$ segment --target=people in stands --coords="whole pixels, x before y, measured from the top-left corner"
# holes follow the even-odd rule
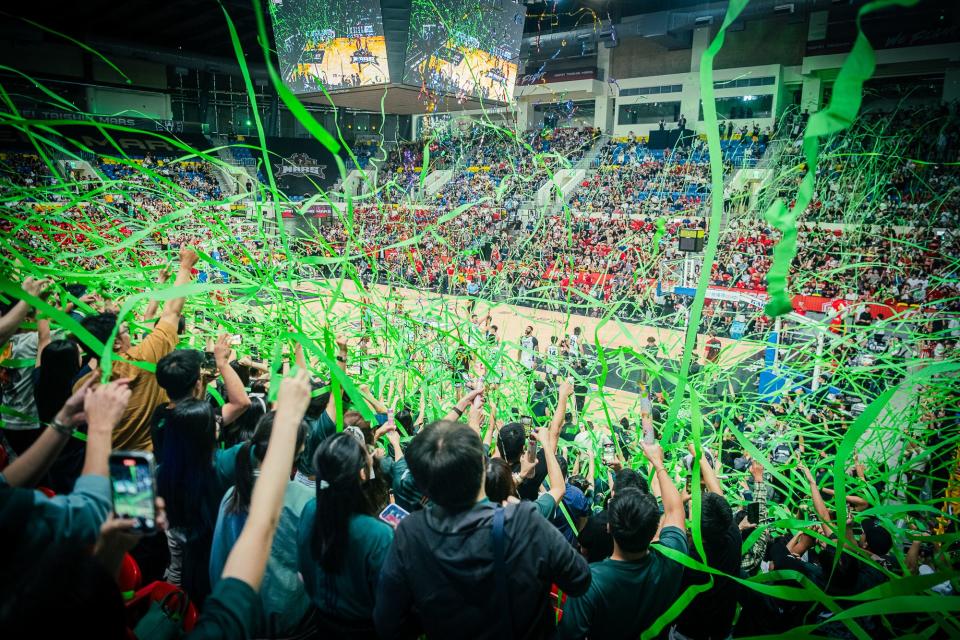
[[[112,376],[133,378],[132,395],[125,416],[114,433],[114,448],[130,450],[152,450],[150,429],[152,416],[156,407],[169,399],[160,387],[154,372],[130,364],[130,362],[143,362],[155,364],[176,347],[178,340],[178,326],[185,300],[182,296],[169,299],[165,302],[159,319],[149,335],[138,345],[132,345],[129,326],[125,323],[118,324],[117,314],[105,313],[84,318],[80,324],[101,344],[111,346],[116,359],[111,363]],[[183,247],[180,251],[178,272],[173,287],[182,287],[192,280],[192,269],[199,259],[197,253],[188,247]],[[84,341],[84,346],[90,357],[101,358],[102,352],[96,347]],[[77,389],[92,373],[76,381]]]
[[[174,350],[159,360],[156,371],[156,381],[171,400],[165,405],[159,406],[153,413],[151,424],[151,439],[155,454],[160,457],[166,421],[178,402],[193,399],[202,399],[206,393],[207,380],[202,369],[204,355],[199,350]],[[223,381],[226,394],[226,402],[215,409],[217,420],[218,432],[238,419],[252,405],[237,371],[231,366],[229,358],[231,351],[230,334],[222,334],[218,338],[213,350],[214,362]]]
[[[304,508],[314,495],[304,484],[290,480],[287,484],[283,497],[283,504],[270,553],[260,595],[263,614],[263,633],[269,637],[287,637],[311,628],[312,622],[309,615],[310,601],[299,573],[298,558],[298,531]],[[261,418],[251,439],[240,447],[236,459],[235,483],[224,495],[220,505],[211,545],[209,571],[211,588],[215,591],[220,580],[227,558],[240,536],[250,513],[252,495],[270,443],[277,414],[272,411]],[[306,424],[301,422],[296,435],[295,454],[303,448],[306,435]]]
[[[742,539],[738,526],[733,521],[732,509],[724,496],[717,474],[704,454],[698,455],[691,443],[691,454],[698,459],[702,485],[699,528],[704,554],[700,554],[694,541],[688,541],[692,557],[709,567],[720,571],[722,575],[712,575],[701,570],[684,570],[682,587],[686,589],[695,585],[705,585],[712,581],[712,585],[696,595],[690,605],[686,607],[671,630],[671,637],[680,639],[687,638],[726,638],[730,633],[737,607],[737,591],[734,583],[728,576],[738,576],[740,571]]]
[[[638,637],[651,627],[656,621],[675,601],[680,589],[683,566],[661,553],[659,548],[668,548],[679,554],[686,554],[688,548],[683,501],[664,466],[663,451],[659,444],[643,444],[644,454],[652,465],[657,479],[663,505],[663,517],[653,496],[636,488],[624,487],[611,497],[607,510],[607,529],[614,543],[610,558],[591,564],[591,581],[589,589],[583,595],[568,598],[559,630],[559,637],[572,639],[585,637],[626,638]],[[659,544],[650,546],[655,537]]]
[[[549,356],[548,377],[574,375],[557,387],[537,379],[531,345],[507,338],[528,322],[504,307],[503,341],[489,320],[466,335],[450,335],[413,311],[364,320],[363,368],[348,367],[346,340],[310,335],[335,370],[322,372],[297,349],[292,364],[281,344],[293,330],[275,321],[287,310],[228,297],[234,287],[195,297],[198,313],[183,314],[183,296],[147,305],[148,290],[165,287],[162,252],[180,249],[175,288],[190,289],[198,252],[185,245],[192,238],[211,260],[203,289],[288,275],[339,274],[325,260],[360,238],[371,249],[363,283],[403,273],[409,282],[460,294],[474,281],[477,296],[608,317],[649,317],[677,329],[697,305],[654,286],[651,267],[676,258],[679,230],[701,228],[696,195],[710,175],[701,145],[659,156],[635,141],[601,146],[603,163],[574,196],[577,213],[525,226],[481,205],[448,217],[460,200],[521,193],[516,176],[546,172],[527,151],[514,167],[506,139],[459,156],[445,141],[430,150],[453,164],[470,162],[429,212],[357,207],[353,229],[330,225],[331,248],[254,239],[234,249],[203,225],[196,238],[169,217],[179,206],[135,192],[148,181],[127,163],[99,161],[103,173],[130,181],[122,202],[58,203],[55,215],[37,201],[21,201],[0,224],[6,242],[0,254],[23,284],[3,287],[0,441],[0,530],[9,555],[0,572],[0,628],[11,637],[129,637],[119,568],[158,540],[164,552],[158,571],[141,564],[147,586],[165,575],[201,612],[192,637],[563,637],[723,638],[805,632],[826,637],[937,637],[940,609],[948,626],[950,602],[926,600],[956,591],[957,547],[924,518],[932,510],[952,527],[944,499],[953,491],[958,399],[948,374],[960,333],[952,271],[957,178],[949,163],[903,163],[873,199],[849,200],[849,174],[862,172],[854,149],[878,138],[859,131],[817,175],[818,197],[798,224],[798,253],[786,276],[812,324],[823,301],[857,295],[847,320],[830,336],[814,387],[769,403],[754,399],[721,357],[685,381],[692,392],[671,407],[673,368],[659,376],[652,413],[672,425],[662,445],[643,443],[653,485],[648,492],[636,419],[596,388],[602,406],[567,412],[570,394],[585,398],[594,379],[590,356],[613,363],[603,342],[586,347],[579,325]],[[729,216],[708,280],[740,300],[707,300],[701,335],[752,314],[757,334],[770,325],[751,296],[761,296],[779,233],[756,218]],[[107,459],[111,448],[152,449],[157,458],[158,536],[134,536],[131,522],[114,517]],[[904,447],[898,467],[862,451],[839,461],[858,414],[895,381],[909,377],[920,406],[891,437]],[[956,136],[943,119],[932,136],[920,109],[905,119],[925,140],[903,140],[907,157],[956,157]],[[947,231],[914,227],[869,234],[820,224],[857,215],[862,207],[884,225],[931,209]],[[596,132],[555,132],[524,137],[524,145],[571,160],[591,146]],[[132,164],[174,181],[177,194],[210,192],[201,168],[165,168],[152,156]],[[264,352],[235,354],[224,336],[213,349],[213,368],[187,346],[215,336],[214,317]],[[22,276],[23,271],[46,274],[68,266],[102,289],[93,294]],[[9,183],[35,200],[53,177],[31,159]],[[689,468],[704,484],[685,492],[690,510],[685,517],[673,472],[697,433]],[[752,121],[723,153],[760,155],[764,136]],[[417,144],[399,154],[396,185],[417,185]],[[396,529],[377,517],[389,501],[410,513]],[[157,250],[124,224],[156,229]],[[245,435],[219,428],[256,416]],[[298,262],[305,246],[326,270]],[[884,609],[888,594],[902,592],[895,604],[921,610]],[[122,238],[123,251],[104,251],[112,237]],[[845,501],[826,486],[846,483]],[[133,267],[117,275],[109,268],[129,260]],[[472,247],[496,246],[486,259]],[[676,618],[659,617],[679,602]],[[382,249],[400,242],[409,253]],[[221,378],[206,395],[208,377]],[[787,163],[803,162],[787,149]]]
[[[485,454],[480,437],[471,429],[459,423],[443,421],[429,424],[414,437],[406,452],[412,474],[432,505],[405,518],[397,528],[395,540],[387,555],[379,581],[374,616],[377,632],[384,638],[408,637],[423,632],[429,636],[450,637],[469,629],[477,637],[543,637],[553,625],[548,599],[551,583],[571,595],[582,595],[590,584],[587,563],[556,530],[528,502],[501,507],[488,501],[484,496]]]
[[[298,538],[300,572],[317,614],[317,627],[325,638],[375,638],[373,616],[380,571],[394,537],[393,528],[377,518],[381,506],[371,502],[362,487],[375,476],[374,461],[367,450],[364,440],[354,432],[344,432],[323,440],[315,454],[316,490],[315,499],[308,503],[302,514]]]

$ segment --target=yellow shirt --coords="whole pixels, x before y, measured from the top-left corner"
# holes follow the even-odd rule
[[[151,418],[157,406],[169,402],[167,394],[157,383],[155,374],[125,362],[115,361],[112,367],[111,379],[132,378],[130,383],[131,395],[127,408],[122,419],[113,432],[113,449],[119,450],[152,451],[151,430]],[[175,349],[178,340],[176,324],[160,320],[149,335],[140,343],[132,347],[124,354],[120,354],[125,360],[155,363]],[[83,384],[90,374],[78,380],[74,389]]]

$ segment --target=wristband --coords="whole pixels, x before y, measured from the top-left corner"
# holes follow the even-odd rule
[[[346,363],[346,358],[338,355],[337,357],[336,355],[336,361],[344,363]]]
[[[460,409],[456,406],[452,408],[452,411],[456,413],[458,417],[462,417],[464,411]]]
[[[73,427],[64,424],[55,418],[47,425],[55,431],[60,434],[68,437],[72,436],[73,432]]]

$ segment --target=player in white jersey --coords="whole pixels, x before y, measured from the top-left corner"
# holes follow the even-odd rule
[[[581,336],[581,327],[575,327],[572,335],[567,337],[568,345],[569,345],[568,352],[569,357],[573,360],[578,360],[582,353]]]
[[[527,326],[524,333],[519,342],[520,348],[518,351],[518,359],[522,365],[528,369],[535,369],[536,365],[536,355],[538,351],[538,340],[533,334],[533,326]]]
[[[560,349],[558,345],[558,340],[557,336],[551,336],[551,343],[546,347],[545,362],[545,369],[548,379],[551,380],[555,378],[560,372],[558,364],[560,359]]]

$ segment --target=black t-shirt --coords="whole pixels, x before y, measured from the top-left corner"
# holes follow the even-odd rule
[[[729,637],[737,604],[737,583],[726,577],[712,575],[714,582],[710,589],[697,595],[690,604],[681,614],[677,624],[677,630],[684,635],[695,639],[714,638],[721,639]],[[731,524],[714,546],[706,548],[710,566],[729,575],[739,576],[741,557],[742,536],[736,524]],[[689,586],[707,583],[711,575],[703,572],[685,569],[681,593]],[[692,543],[689,547],[691,556],[697,557],[695,547]]]
[[[613,539],[607,529],[608,521],[608,512],[604,510],[589,517],[578,537],[582,549],[589,563],[599,562],[611,556],[613,551]]]

